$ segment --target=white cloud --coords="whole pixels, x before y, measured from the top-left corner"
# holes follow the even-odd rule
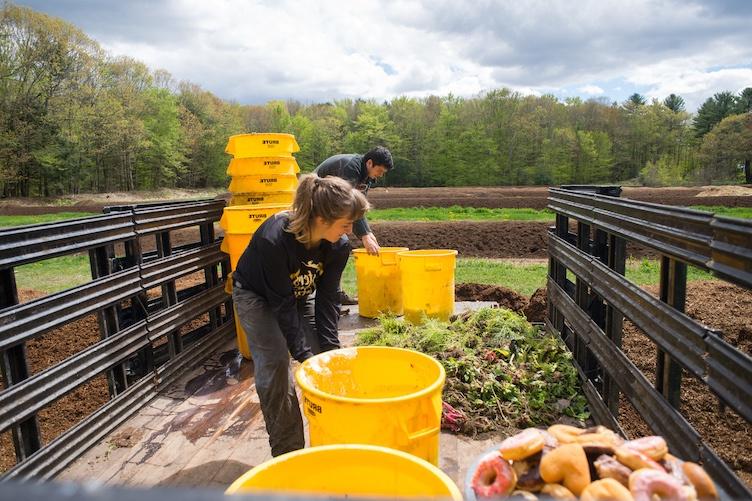
[[[616,81],[626,94],[637,92],[661,99],[672,92],[683,96],[689,110],[716,92],[752,86],[752,47],[747,38],[752,19],[752,3],[705,0],[583,0],[576,9],[567,0],[484,1],[428,0],[405,2],[362,0],[356,2],[288,0],[132,0],[115,4],[85,0],[19,0],[24,4],[75,23],[114,54],[124,54],[142,61],[153,69],[164,68],[178,80],[190,80],[222,97],[249,104],[289,98],[315,102],[345,97],[386,99],[399,95],[422,96],[433,94],[475,95],[485,90],[505,86],[522,93],[539,94],[562,88],[576,89],[582,97],[605,96],[618,89],[603,84]]]
[[[578,89],[579,92],[586,95],[600,95],[604,93],[604,90],[600,87],[596,85],[586,85],[579,88]]]

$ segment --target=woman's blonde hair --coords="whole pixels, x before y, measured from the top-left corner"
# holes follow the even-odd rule
[[[294,234],[299,242],[306,244],[310,242],[313,225],[316,217],[321,217],[325,222],[330,223],[342,217],[354,221],[362,218],[370,207],[369,203],[364,195],[359,191],[355,189],[345,180],[337,177],[329,176],[324,178],[318,177],[315,173],[301,176],[293,204],[288,231]]]

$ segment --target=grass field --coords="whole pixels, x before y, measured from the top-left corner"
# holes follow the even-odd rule
[[[96,213],[74,212],[61,212],[63,213],[44,214],[38,215],[0,216],[0,228],[34,224],[54,222],[61,220],[77,218],[100,214]]]
[[[483,220],[506,221],[549,221],[554,219],[553,211],[524,208],[509,208],[499,209],[452,206],[447,208],[438,208],[434,207],[375,209],[369,212],[367,217],[371,221],[442,221]]]
[[[460,258],[457,262],[455,283],[482,283],[506,286],[524,295],[529,295],[546,283],[547,263],[521,263],[515,260]],[[16,268],[16,280],[18,288],[35,290],[47,293],[52,293],[82,284],[90,280],[88,255],[81,254],[50,259],[45,261],[22,266]],[[546,220],[553,216],[550,212],[531,209],[483,209],[458,207],[447,209],[432,208],[420,209],[390,209],[373,211],[374,218],[369,214],[370,220],[417,220],[434,221],[441,220],[494,219],[517,220]],[[627,277],[639,285],[653,285],[659,282],[659,261],[631,259],[627,266]],[[35,216],[0,216],[0,227],[5,227],[40,223],[91,215],[83,213],[58,213]],[[702,209],[729,216],[752,218],[752,208],[703,207]],[[343,279],[343,287],[351,294],[357,294],[354,266],[351,259],[346,268]],[[688,280],[711,279],[711,275],[690,266],[688,273]]]
[[[455,283],[479,283],[505,286],[516,291],[522,295],[529,296],[537,289],[545,285],[548,268],[547,263],[536,263],[522,264],[518,261],[498,259],[458,258],[455,276]],[[625,276],[630,280],[641,286],[659,284],[660,276],[660,264],[658,260],[646,260],[628,259]],[[351,295],[357,295],[357,289],[355,273],[353,262],[349,261],[345,270],[342,283],[344,289]],[[688,267],[688,281],[713,279],[713,275],[693,267]]]
[[[378,209],[370,210],[367,217],[371,221],[484,221],[554,221],[554,213],[546,209],[542,210],[523,208],[511,208],[499,209],[452,206],[448,208],[439,208],[433,207]],[[752,207],[695,206],[691,208],[730,217],[752,219]]]

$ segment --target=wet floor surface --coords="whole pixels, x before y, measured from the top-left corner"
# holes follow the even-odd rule
[[[154,486],[198,486],[224,489],[244,472],[271,458],[266,431],[254,383],[252,362],[242,358],[235,348],[235,341],[229,341],[224,347],[200,365],[187,373],[169,389],[158,396],[109,436],[96,445],[58,476],[58,480],[147,487]],[[442,432],[440,440],[440,466],[461,488],[467,468],[475,457],[499,440],[476,441]],[[356,306],[340,319],[340,336],[344,346],[351,346],[356,331],[375,325],[375,321],[358,316]],[[461,311],[467,306],[463,303],[454,311]]]

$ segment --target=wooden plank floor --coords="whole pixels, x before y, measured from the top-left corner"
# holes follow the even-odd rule
[[[58,476],[58,480],[133,486],[197,486],[224,489],[245,471],[271,458],[268,440],[252,374],[252,364],[241,357],[234,348],[234,343],[228,343],[222,350],[186,374],[167,391],[155,398],[135,416],[85,454]],[[440,439],[440,467],[462,488],[467,469],[474,458],[500,439],[477,441],[442,432]],[[375,323],[357,316],[357,307],[349,307],[351,312],[340,320],[340,335],[344,346],[351,345],[356,331]],[[485,306],[490,303],[458,303],[457,311]]]

